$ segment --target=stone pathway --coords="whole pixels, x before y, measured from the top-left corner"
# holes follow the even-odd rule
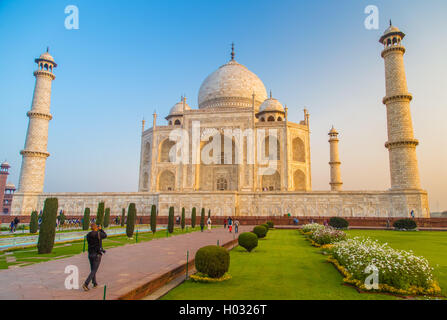
[[[196,232],[134,244],[127,245],[109,249],[103,257],[97,276],[99,287],[84,293],[81,286],[90,271],[87,255],[87,252],[67,258],[34,264],[29,266],[4,270],[0,270],[0,300],[18,300],[25,299],[38,300],[42,299],[57,300],[98,300],[103,299],[104,285],[107,285],[106,300],[115,299],[175,268],[182,265],[186,262],[186,254],[189,249],[189,259],[193,259],[197,250],[206,245],[216,245],[218,240],[221,245],[234,239],[234,233],[229,233],[227,229],[216,228],[209,232]],[[70,274],[65,274],[65,268],[70,265],[77,266],[79,271],[79,289],[65,290],[65,279]],[[253,227],[241,226],[239,232],[249,231]]]

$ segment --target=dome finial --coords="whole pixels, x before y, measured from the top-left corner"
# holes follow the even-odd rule
[[[231,61],[234,61],[235,52],[234,51],[234,42],[232,42],[232,46],[231,57]]]
[[[390,28],[392,26],[392,22],[391,19],[389,20]]]
[[[272,90],[270,90],[270,99],[272,99]]]
[[[49,46],[47,46],[46,52],[49,53]]]

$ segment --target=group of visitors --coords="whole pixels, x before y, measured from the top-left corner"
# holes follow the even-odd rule
[[[233,227],[234,224],[234,229],[235,233],[238,233],[239,222],[238,220],[234,220],[230,217],[227,218],[229,219],[225,218],[224,221],[224,228],[227,228],[227,224],[228,224],[228,228],[230,233],[232,233]]]
[[[17,216],[16,218],[15,216],[14,220],[11,221],[10,226],[10,232],[13,233],[15,232],[20,221]]]

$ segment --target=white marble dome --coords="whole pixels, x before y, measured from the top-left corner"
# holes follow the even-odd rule
[[[218,107],[251,107],[254,93],[255,95],[255,105],[261,104],[267,97],[266,89],[262,81],[252,72],[242,65],[232,60],[209,75],[203,82],[199,91],[198,102],[199,108]]]
[[[47,52],[46,52],[42,54],[41,54],[39,58],[40,59],[41,59],[54,62],[54,58]]]
[[[259,112],[280,112],[284,113],[284,108],[280,102],[276,99],[274,98],[270,98],[268,99],[267,99],[262,103],[260,107]]]
[[[169,115],[179,114],[183,114],[183,101],[181,101],[177,103],[170,109]],[[185,112],[187,110],[191,110],[190,106],[185,102],[184,108]]]

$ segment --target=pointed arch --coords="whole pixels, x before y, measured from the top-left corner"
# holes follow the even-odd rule
[[[294,161],[305,162],[305,150],[304,143],[302,139],[298,137],[295,137],[292,141],[292,160]]]
[[[158,191],[174,191],[175,189],[175,175],[169,170],[163,170],[165,171],[161,172],[158,178]]]
[[[297,191],[305,191],[306,189],[306,179],[305,175],[302,170],[298,169],[294,172],[293,176],[293,180],[294,190]]]

